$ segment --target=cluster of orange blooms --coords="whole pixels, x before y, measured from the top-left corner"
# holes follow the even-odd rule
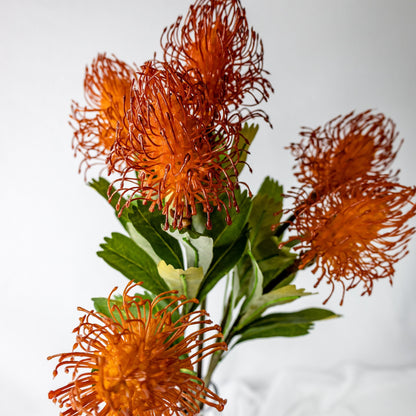
[[[295,193],[295,206],[292,226],[297,234],[289,239],[301,242],[295,249],[302,250],[300,268],[315,263],[313,272],[321,271],[316,286],[325,278],[332,286],[331,295],[337,281],[343,288],[342,302],[345,291],[361,284],[365,287],[363,293],[371,294],[375,279],[387,278],[392,282],[394,264],[406,254],[407,243],[415,230],[405,223],[416,214],[416,205],[411,202],[416,193],[416,188],[401,185],[397,181],[398,173],[390,169],[398,151],[394,149],[394,140],[398,137],[393,121],[369,110],[362,113],[336,117],[324,126],[313,130],[305,129],[301,134],[304,138],[301,142],[290,146],[298,162],[296,175],[302,186]]]
[[[166,229],[170,216],[172,228],[182,228],[187,219],[196,214],[197,204],[201,204],[207,215],[207,228],[211,227],[210,214],[215,208],[228,210],[232,205],[238,209],[234,191],[238,184],[238,168],[242,151],[238,145],[243,123],[255,117],[268,118],[263,112],[249,108],[268,98],[272,87],[264,77],[262,44],[256,32],[249,28],[244,10],[238,0],[199,0],[190,7],[187,17],[179,19],[162,33],[163,61],[151,60],[140,67],[130,66],[116,58],[100,54],[87,69],[84,88],[89,106],[83,107],[74,103],[72,116],[75,132],[73,145],[76,153],[82,155],[81,169],[87,169],[96,163],[106,163],[109,173],[116,173],[118,177],[113,184],[122,196],[129,195],[127,204],[138,198],[149,204],[151,212],[156,206],[166,217]],[[228,195],[228,204],[221,199],[220,195]]]

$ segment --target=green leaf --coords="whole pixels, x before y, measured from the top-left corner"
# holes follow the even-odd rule
[[[259,125],[255,124],[248,125],[246,122],[240,132],[240,136],[238,144],[239,154],[234,156],[233,160],[237,167],[238,175],[241,173],[245,165],[245,162],[249,153],[248,150],[254,139],[259,129]]]
[[[116,212],[115,213],[120,222],[126,230],[127,229],[128,217],[129,208],[125,208],[120,216],[118,214],[116,210],[116,206],[120,198],[120,206],[122,206],[126,203],[126,199],[121,198],[117,192],[109,202],[108,199],[108,190],[111,184],[105,179],[101,177],[97,179],[93,179],[87,184],[94,189],[113,207]]]
[[[184,232],[177,230],[170,230],[169,234],[179,241],[182,244],[186,254],[188,267],[202,267],[205,274],[208,270],[213,258],[213,242],[212,238],[200,235],[196,235],[187,231]]]
[[[278,181],[271,178],[268,175],[264,180],[258,191],[257,195],[266,195],[273,200],[275,205],[280,206],[280,210],[282,208],[283,200],[283,186],[279,185]]]
[[[265,240],[264,239],[260,245],[259,244],[253,252],[261,269],[264,272],[273,271],[277,274],[292,264],[297,257],[297,254],[290,252],[290,250],[285,247],[279,249],[277,245],[276,238],[272,236],[272,238]]]
[[[141,235],[149,242],[156,255],[161,259],[165,260],[167,264],[171,264],[174,268],[183,269],[182,251],[177,240],[162,229],[165,217],[158,212],[150,212],[146,206],[140,204],[137,206],[133,206],[132,209],[128,216],[135,229]]]
[[[157,265],[159,274],[171,290],[176,290],[179,296],[184,295],[188,298],[195,298],[198,292],[199,287],[202,281],[204,276],[202,267],[191,267],[185,270],[181,269],[175,269],[172,265],[168,265],[163,260]]]
[[[252,339],[270,337],[281,336],[290,337],[304,335],[308,333],[313,327],[313,321],[329,319],[338,317],[340,316],[328,310],[317,308],[311,308],[296,312],[286,313],[276,313],[264,316],[256,320],[247,326],[243,328],[238,332],[241,336],[236,344]]]
[[[101,297],[97,298],[92,298],[92,300],[94,304],[94,308],[97,312],[102,314],[110,318],[111,318],[111,315],[108,308],[107,298]]]
[[[126,225],[126,229],[131,239],[151,257],[157,265],[161,260],[161,258],[156,254],[148,240],[137,231],[133,224],[129,221]]]
[[[239,328],[243,327],[260,316],[265,310],[272,306],[279,305],[291,302],[303,296],[311,295],[311,293],[307,292],[303,288],[297,289],[295,285],[289,285],[271,291],[263,295],[253,298],[247,306],[245,313],[240,321]]]
[[[241,310],[244,311],[249,308],[251,304],[256,302],[262,296],[263,282],[263,275],[250,249],[250,243],[248,248],[247,253],[251,260],[251,275],[248,281],[247,289],[246,298],[242,307]]]
[[[289,251],[291,250],[285,247],[281,249],[278,248],[278,241],[276,237],[273,236],[264,240],[253,249],[253,253],[264,276],[263,287],[265,287],[268,283],[274,279],[282,272],[292,265],[295,261],[298,255]]]
[[[247,242],[247,233],[244,229],[240,236],[229,245],[220,247],[214,247],[213,260],[209,269],[200,287],[197,297],[201,302],[205,298],[207,294],[218,282],[225,275],[234,267],[243,254],[245,250]]]
[[[249,219],[250,229],[250,239],[253,249],[265,239],[269,239],[275,234],[272,230],[272,226],[278,224],[280,220],[281,214],[275,215],[282,210],[283,202],[283,187],[278,184],[278,182],[268,177],[266,177],[257,194],[253,200],[253,204]]]
[[[102,314],[106,316],[111,319],[115,318],[117,322],[121,323],[121,319],[120,314],[117,309],[113,311],[113,316],[110,312],[108,305],[108,299],[106,298],[101,297],[99,298],[92,298],[92,300],[94,304],[94,308],[97,312]],[[110,308],[114,305],[118,305],[120,308],[122,305],[122,297],[120,296],[115,296],[115,299],[110,299]],[[125,314],[123,314],[123,317],[125,317]]]
[[[111,319],[115,318],[117,322],[121,323],[121,319],[119,311],[121,311],[124,320],[126,317],[123,306],[123,297],[119,295],[115,295],[113,299],[110,299],[110,305],[111,309],[115,304],[119,308],[114,308],[111,315],[108,305],[108,299],[103,297],[96,298],[92,298],[95,310]],[[135,294],[134,297],[136,301],[138,301],[141,306],[139,306],[141,313],[145,312],[143,316],[147,316],[149,311],[149,305],[153,302],[154,298],[153,294],[146,291],[142,294]],[[168,307],[169,305],[169,300],[160,298],[158,302],[153,304],[153,312],[157,312]],[[175,309],[175,305],[171,305],[170,309],[172,313],[172,322],[176,322],[179,318],[179,313],[177,309]],[[138,318],[138,312],[136,306],[134,306],[129,310],[135,318]],[[141,300],[147,300],[150,302],[142,304]]]
[[[229,210],[232,222],[231,226],[226,224],[226,216],[224,209],[221,211],[216,210],[211,214],[212,224],[212,230],[205,230],[205,235],[212,238],[214,242],[214,247],[226,246],[234,242],[241,233],[247,222],[251,209],[251,200],[248,196],[247,191],[242,192],[239,190],[235,190],[235,195],[239,208],[239,213],[236,212],[235,208],[230,208]],[[226,197],[222,197],[223,201]]]
[[[142,281],[143,287],[156,294],[158,294],[169,289],[160,277],[155,263],[147,253],[139,247],[128,237],[118,233],[113,233],[111,238],[105,238],[105,243],[100,246],[103,249],[97,253],[99,257],[103,258],[107,263],[128,278],[137,282]]]
[[[240,285],[238,272],[237,271],[235,266],[231,274],[232,282],[232,287],[229,296],[229,305],[228,310],[223,311],[226,313],[226,318],[224,327],[222,329],[225,338],[227,336],[230,329],[230,325],[233,319],[233,313],[236,306],[240,289]]]

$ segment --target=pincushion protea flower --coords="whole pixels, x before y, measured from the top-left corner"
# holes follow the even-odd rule
[[[59,357],[59,362],[54,372],[55,376],[60,367],[64,367],[66,372],[72,372],[72,382],[49,393],[49,398],[59,403],[61,407],[68,407],[61,414],[65,416],[80,415],[114,416],[119,415],[133,416],[142,415],[156,416],[179,415],[196,415],[199,411],[199,402],[222,410],[226,402],[206,387],[203,381],[196,376],[193,370],[195,364],[216,351],[226,349],[226,344],[213,341],[221,336],[219,326],[212,326],[205,311],[197,311],[186,314],[175,321],[173,316],[179,309],[193,300],[184,300],[185,296],[177,297],[173,291],[163,293],[156,297],[152,301],[128,294],[137,286],[131,281],[125,288],[121,306],[111,305],[110,298],[115,288],[108,298],[108,302],[111,318],[95,312],[79,308],[85,315],[81,317],[79,326],[75,328],[76,342],[72,352],[53,355],[49,359]],[[194,330],[200,323],[202,328]],[[201,339],[205,335],[205,342]]]
[[[363,294],[371,294],[374,280],[388,278],[392,284],[395,263],[407,254],[406,246],[415,229],[406,225],[407,221],[416,214],[416,206],[411,200],[416,195],[416,188],[404,186],[384,181],[378,183],[368,183],[352,188],[338,188],[338,192],[331,192],[316,202],[304,205],[302,210],[298,213],[292,226],[297,232],[290,240],[299,240],[300,244],[295,248],[302,251],[300,269],[315,261],[313,273],[320,272],[316,286],[325,278],[332,287],[331,296],[334,290],[335,283],[339,283],[343,289],[342,303],[345,291],[360,285],[364,286]]]
[[[207,228],[211,226],[209,215],[213,207],[229,209],[220,196],[224,194],[228,195],[229,205],[236,205],[234,191],[238,183],[237,176],[238,151],[237,147],[240,125],[230,124],[227,119],[221,120],[213,114],[203,95],[189,83],[187,78],[175,71],[166,63],[149,62],[141,67],[137,80],[132,90],[130,108],[126,116],[129,124],[130,136],[126,139],[118,136],[108,160],[111,172],[118,171],[121,177],[112,183],[119,191],[122,197],[126,194],[130,195],[128,204],[135,199],[140,199],[149,204],[151,212],[156,206],[166,215],[166,229],[168,225],[168,217],[172,217],[172,227],[182,228],[184,221],[197,213],[196,205],[200,203],[207,214]],[[123,160],[122,169],[118,164],[119,159]]]
[[[86,172],[92,165],[105,164],[105,160],[118,134],[120,138],[126,136],[128,132],[124,125],[125,102],[129,103],[131,83],[135,76],[136,69],[128,65],[115,57],[110,58],[103,54],[99,54],[87,68],[84,83],[84,87],[87,106],[82,106],[75,102],[72,107],[72,122],[74,129],[73,147],[76,155],[81,154],[83,158],[80,167],[80,172],[84,166]]]
[[[397,153],[393,148],[393,143],[398,135],[394,122],[380,113],[374,113],[370,110],[357,114],[352,112],[345,116],[339,116],[333,119],[323,126],[315,129],[304,129],[300,134],[305,138],[299,143],[291,144],[290,148],[298,162],[298,170],[295,174],[302,186],[315,194],[325,194],[341,186],[358,181],[365,181],[378,180],[379,175],[387,175],[394,179],[391,172],[387,172]]]
[[[251,96],[252,102],[245,101],[244,105],[254,105],[269,97],[269,92],[273,90],[270,83],[264,76],[267,72],[263,70],[263,47],[258,35],[254,30],[249,28],[246,17],[246,13],[239,0],[197,0],[190,8],[186,18],[179,17],[175,23],[164,31],[161,41],[165,61],[169,62],[178,72],[184,72],[194,77],[196,82],[202,81],[208,101],[219,110],[228,111],[229,106],[239,107],[246,95]],[[258,113],[249,116],[262,115],[267,118],[264,114]]]

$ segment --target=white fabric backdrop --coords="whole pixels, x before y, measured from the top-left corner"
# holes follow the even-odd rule
[[[161,30],[187,10],[190,0],[127,0],[118,2],[106,0],[17,0],[11,3],[4,0],[0,2],[0,118],[2,195],[0,222],[1,284],[0,415],[58,415],[58,408],[47,399],[47,392],[60,384],[52,381],[53,364],[46,361],[46,355],[69,350],[73,342],[71,331],[77,322],[76,306],[90,307],[92,296],[105,296],[114,285],[124,285],[125,279],[95,255],[103,237],[121,229],[106,203],[82,182],[70,146],[72,132],[67,123],[71,99],[82,100],[83,68],[100,52],[115,53],[120,59],[140,64],[158,51]],[[416,49],[416,2],[401,0],[245,0],[249,21],[264,39],[265,67],[269,70],[276,93],[265,107],[275,125],[273,130],[262,124],[249,161],[255,173],[244,177],[255,192],[265,175],[270,175],[280,180],[287,188],[295,184],[291,171],[293,160],[284,147],[297,136],[300,126],[316,126],[341,113],[374,108],[394,118],[405,142],[395,164],[402,169],[401,180],[407,185],[415,184]],[[343,308],[338,305],[339,296],[335,295],[326,306],[343,315],[341,319],[318,323],[311,334],[302,338],[253,341],[236,348],[218,370],[215,381],[229,401],[225,415],[327,416],[413,415],[416,402],[416,304],[413,299],[416,292],[416,240],[410,244],[411,254],[398,265],[393,289],[385,282],[378,282],[371,297],[359,297],[359,291],[348,293]],[[319,294],[286,307],[296,309],[321,305],[329,288],[322,286]],[[315,280],[307,274],[297,282],[310,290]]]

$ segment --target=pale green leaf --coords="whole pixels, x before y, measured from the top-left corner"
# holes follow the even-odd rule
[[[176,269],[171,265],[167,265],[163,259],[157,266],[159,274],[171,290],[177,290],[179,295],[184,295],[188,298],[195,298],[204,276],[202,267],[191,267],[186,270],[180,269]]]
[[[257,318],[267,309],[272,306],[279,305],[291,302],[301,297],[310,295],[313,293],[307,292],[303,288],[297,289],[295,285],[289,285],[271,291],[258,297],[253,299],[248,305],[246,310],[240,322],[239,327],[244,327],[250,322]]]

